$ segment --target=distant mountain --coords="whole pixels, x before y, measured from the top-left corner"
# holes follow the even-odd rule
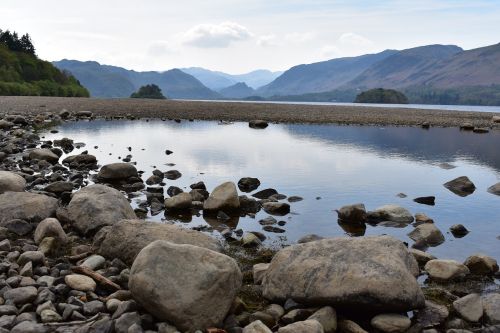
[[[102,65],[93,61],[84,62],[66,59],[52,63],[57,67],[70,72],[90,91],[92,97],[104,97],[109,98],[124,97],[128,97],[142,86],[150,84],[156,84],[168,98],[179,99],[217,99],[221,97],[219,94],[209,89],[194,77],[178,69],[174,69],[164,72],[139,72],[114,66]]]
[[[219,90],[219,93],[224,97],[232,99],[240,99],[248,97],[254,95],[255,91],[253,88],[249,87],[246,83],[242,82],[239,82],[229,87]]]
[[[353,88],[363,90],[374,88],[400,88],[419,84],[436,70],[436,66],[440,61],[447,60],[453,56],[464,51],[460,47],[452,45],[429,45],[400,51],[376,63],[371,66],[358,76],[343,86],[343,88]]]
[[[295,66],[286,71],[276,79],[267,85],[257,90],[257,94],[263,96],[286,95],[294,95],[330,91],[335,89],[350,81],[366,70],[372,65],[398,52],[394,50],[387,50],[377,54],[372,54],[355,57],[340,58],[336,59],[304,65]]]
[[[191,67],[189,68],[182,68],[181,70],[195,77],[206,86],[217,91],[224,88],[229,87],[239,82],[243,82],[250,87],[255,89],[269,83],[283,73],[279,71],[273,72],[266,70],[256,70],[248,73],[235,75],[217,71],[213,71],[199,67]]]

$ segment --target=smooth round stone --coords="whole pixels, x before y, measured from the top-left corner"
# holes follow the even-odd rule
[[[92,255],[84,261],[81,265],[89,268],[93,270],[99,269],[100,268],[104,265],[105,261],[105,258],[99,255]]]
[[[411,324],[411,320],[407,317],[402,315],[396,314],[381,314],[373,317],[371,321],[371,325],[382,332],[393,333],[405,332],[409,328]]]
[[[65,276],[65,282],[70,288],[81,291],[94,291],[96,287],[96,285],[95,281],[91,278],[87,276],[78,274],[73,274]]]

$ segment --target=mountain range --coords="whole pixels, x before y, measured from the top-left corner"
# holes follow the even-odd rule
[[[369,54],[356,57],[349,57],[295,66],[282,73],[260,70],[240,75],[232,75],[196,67],[169,70],[165,72],[135,72],[118,67],[102,65],[95,62],[82,62],[65,60],[53,63],[58,67],[69,71],[96,97],[127,97],[140,85],[154,83],[159,85],[168,98],[209,99],[255,99],[309,101],[331,101],[352,102],[359,92],[373,88],[388,88],[400,90],[406,94],[412,103],[500,105],[500,44],[465,51],[456,45],[430,45],[401,50],[388,50],[375,54]]]

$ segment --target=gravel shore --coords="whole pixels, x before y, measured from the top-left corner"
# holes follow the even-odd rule
[[[7,114],[35,114],[48,111],[58,112],[64,109],[71,111],[91,110],[95,116],[102,116],[106,117],[131,115],[140,118],[170,118],[208,120],[243,121],[258,119],[274,122],[297,123],[335,123],[340,124],[418,126],[425,122],[433,126],[456,127],[468,122],[477,127],[490,127],[494,125],[492,119],[493,113],[468,112],[398,108],[379,108],[358,106],[332,106],[264,103],[220,102],[131,99],[105,99],[38,97],[9,97],[0,97],[0,113]]]

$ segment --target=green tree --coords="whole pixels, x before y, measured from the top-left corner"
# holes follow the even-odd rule
[[[369,103],[392,104],[408,104],[408,98],[402,93],[398,91],[391,89],[376,88],[371,90],[365,91],[356,96],[355,103]]]
[[[130,98],[135,98],[154,99],[164,99],[166,98],[162,93],[161,89],[156,85],[154,84],[149,84],[151,85],[147,85],[140,87],[138,91],[131,94]]]

